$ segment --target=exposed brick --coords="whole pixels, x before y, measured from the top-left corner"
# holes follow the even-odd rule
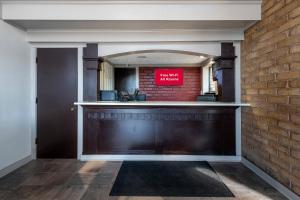
[[[281,112],[282,113],[278,112],[268,112],[268,117],[269,117],[279,120],[284,121],[288,121],[289,119],[289,113],[285,113]]]
[[[295,79],[296,79],[300,78],[300,72],[296,71],[292,72],[282,72],[278,74],[277,75],[277,79],[280,80]]]
[[[263,4],[262,9],[263,13],[264,12],[269,9],[273,6],[274,6],[276,2],[273,0],[268,0],[270,1],[265,1],[261,4]]]
[[[296,53],[294,54],[290,54],[287,56],[281,57],[277,59],[277,63],[280,64],[295,62],[300,62],[300,53]]]
[[[296,133],[300,133],[300,130],[298,125],[288,122],[284,122],[280,121],[278,124],[278,126],[284,129],[286,129],[292,131]]]
[[[271,134],[269,135],[273,135],[273,137],[277,139],[277,135],[281,135],[287,137],[289,137],[289,132],[285,129],[283,129],[279,127],[275,126],[276,127],[269,127],[269,132],[267,132]]]
[[[288,104],[289,102],[289,98],[285,96],[268,96],[267,101],[269,103],[285,104]]]
[[[259,92],[259,94],[266,94],[273,95],[277,94],[277,90],[275,89],[260,89]]]
[[[291,53],[296,53],[300,52],[300,45],[295,45],[291,47],[290,50]]]
[[[275,105],[277,104],[263,103],[259,103],[261,102],[256,103],[252,102],[254,103],[251,103],[251,106],[255,108],[255,107],[257,108],[261,108],[267,111],[276,111],[277,106]]]
[[[195,101],[197,96],[200,94],[202,86],[201,85],[201,75],[202,71],[200,67],[182,67],[184,70],[184,84],[181,86],[159,86],[155,85],[154,76],[154,72],[155,68],[151,67],[142,67],[139,71],[139,77],[140,83],[139,87],[140,91],[147,95],[147,100],[154,101]]]
[[[300,7],[297,7],[297,8],[290,12],[289,14],[289,18],[294,18],[298,16],[300,16]]]
[[[242,97],[243,101],[249,102],[253,107],[242,109],[242,152],[243,156],[250,160],[281,183],[296,193],[300,195],[300,0],[263,0],[262,5],[262,20],[258,22],[245,31],[245,39],[241,45],[241,79]]]
[[[280,27],[278,31],[281,32],[285,30],[293,27],[300,24],[300,17],[295,17],[297,18],[291,19],[286,23],[284,25]]]
[[[300,95],[300,88],[285,88],[283,89],[278,89],[278,95]]]
[[[300,114],[291,114],[291,120],[293,123],[300,124]]]
[[[299,42],[300,42],[299,34],[298,36],[296,32],[296,34],[292,34],[291,36],[287,38],[283,38],[282,40],[277,43],[277,47],[280,48],[285,47],[289,47]]]
[[[259,76],[259,81],[270,81],[275,80],[275,74],[269,74],[267,75]]]
[[[300,134],[295,133],[291,133],[291,136],[292,140],[300,141]],[[299,166],[300,168],[300,165]],[[299,175],[300,175],[300,174],[299,173]]]
[[[294,62],[290,64],[290,70],[292,71],[296,71],[300,70],[300,62]]]
[[[295,8],[299,7],[300,3],[299,1],[295,0],[285,0],[285,2],[286,6],[285,6],[276,12],[275,15],[277,17],[286,16],[286,14],[294,11],[295,9]],[[293,13],[291,16],[289,16],[290,19],[295,17],[298,15],[294,15],[293,17]]]
[[[300,88],[300,77],[295,80],[290,80],[289,83],[289,87],[296,88]]]
[[[293,105],[290,103],[289,105],[283,104],[277,104],[277,111],[280,112],[289,112],[290,114],[299,113],[300,111],[300,106],[297,106]]]
[[[286,81],[269,81],[267,85],[268,88],[286,88],[288,86],[288,82]]]
[[[300,105],[300,97],[291,97],[290,100],[290,104],[295,105]]]
[[[245,94],[258,94],[258,90],[256,89],[246,89],[245,92]]]
[[[290,70],[290,65],[288,64],[281,64],[283,65],[279,65],[273,66],[269,68],[267,69],[269,69],[269,73],[278,73],[285,72]]]
[[[262,64],[261,62],[259,66],[262,68],[267,68],[272,66],[275,65],[275,60],[265,60],[267,61],[263,61]]]
[[[300,153],[300,142],[296,140],[291,140],[291,149]]]
[[[263,17],[266,17],[272,14],[277,11],[283,7],[285,2],[283,1],[285,0],[280,0],[276,2],[272,7],[268,9],[264,12],[263,13]]]

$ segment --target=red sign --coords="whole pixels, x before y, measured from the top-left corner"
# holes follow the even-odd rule
[[[156,85],[161,86],[172,86],[183,85],[183,69],[156,69],[155,72],[155,81]]]

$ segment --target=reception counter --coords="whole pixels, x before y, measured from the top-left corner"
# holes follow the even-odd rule
[[[170,107],[174,106],[185,107],[201,107],[205,106],[206,107],[210,106],[223,107],[234,107],[245,106],[249,106],[251,105],[246,103],[228,102],[210,102],[190,101],[185,101],[187,102],[181,101],[130,101],[126,102],[112,101],[104,101],[86,102],[82,101],[84,102],[78,102],[74,103],[75,105],[88,106],[144,106],[148,107],[155,106],[161,106]]]
[[[235,110],[241,106],[250,106],[249,104],[239,103],[215,102],[138,102],[101,102],[78,102],[74,104],[83,107],[83,155],[106,155],[132,154],[145,155],[145,154],[166,155],[236,155],[235,138],[236,133],[235,128]]]

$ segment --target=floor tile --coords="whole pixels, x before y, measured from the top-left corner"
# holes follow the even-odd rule
[[[270,200],[285,200],[286,198],[271,186],[247,168],[240,163],[210,163],[225,185],[232,191],[235,196],[234,198],[198,197],[129,197],[123,196],[117,197],[113,196],[109,196],[110,191],[116,178],[122,162],[112,162],[98,161],[82,162],[77,160],[67,159],[39,159],[31,162],[0,179],[0,200],[59,200],[108,200]]]
[[[54,199],[63,200],[80,200],[82,198],[86,191],[88,187],[87,185],[73,185],[71,186],[67,186],[62,188],[54,197]]]
[[[31,174],[26,174],[12,173],[5,176],[0,179],[0,189],[5,189],[12,190],[18,188],[25,180],[31,176]]]
[[[20,184],[21,186],[30,185],[41,186],[46,184],[44,183],[46,183],[50,180],[53,175],[53,173],[35,173],[29,176]]]
[[[105,167],[105,164],[106,166],[108,162],[104,161],[91,161],[89,162],[85,162],[81,167],[78,172],[81,173],[98,173],[102,170],[101,169]]]

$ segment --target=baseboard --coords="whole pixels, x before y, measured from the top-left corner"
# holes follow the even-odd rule
[[[29,156],[28,156],[16,162],[1,170],[0,171],[0,178],[6,175],[22,166],[26,164],[32,160],[33,160],[33,156],[31,155]]]
[[[200,161],[221,162],[240,162],[242,157],[238,156],[208,156],[188,155],[81,155],[80,158],[81,161],[101,160],[110,161],[124,161],[122,160],[131,161],[143,161],[147,160],[152,161]]]
[[[270,176],[262,170],[256,166],[251,162],[246,159],[247,158],[242,157],[242,164],[243,164],[252,171],[268,183],[276,189],[286,197],[291,200],[299,200],[300,198],[299,196],[290,190],[286,187]]]

